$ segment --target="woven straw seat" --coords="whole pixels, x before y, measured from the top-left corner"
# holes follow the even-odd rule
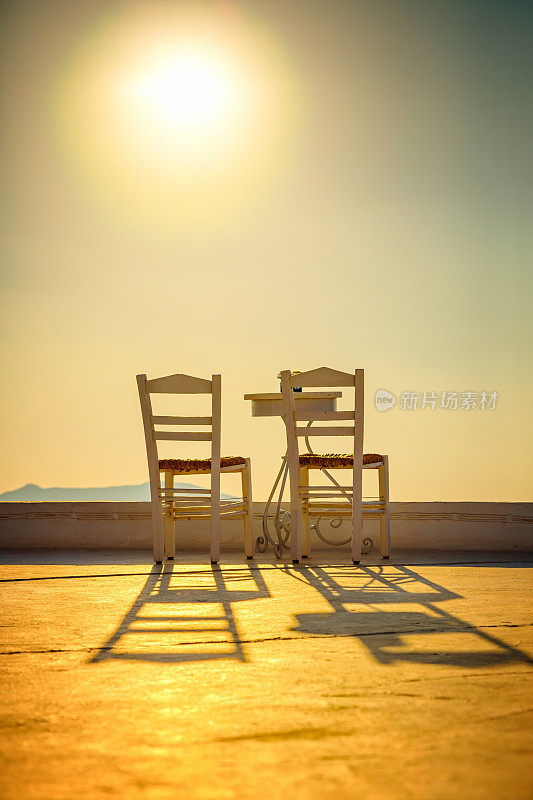
[[[312,468],[327,468],[331,469],[340,468],[348,468],[353,467],[353,455],[345,454],[303,454],[299,456],[299,462],[301,466],[306,466]],[[384,456],[378,454],[363,454],[363,466],[382,463]]]
[[[176,472],[199,471],[204,471],[208,474],[211,470],[211,458],[204,459],[159,459],[159,470],[170,470]],[[225,468],[235,466],[245,466],[245,458],[238,456],[233,457],[221,457],[221,468]]]

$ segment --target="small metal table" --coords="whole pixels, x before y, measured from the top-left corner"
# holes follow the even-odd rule
[[[273,546],[276,557],[281,558],[284,549],[289,549],[288,541],[290,534],[290,512],[281,513],[281,505],[288,472],[287,457],[285,453],[282,459],[282,463],[275,480],[264,510],[262,524],[263,535],[257,538],[256,545],[259,552],[265,552],[269,543]],[[342,392],[294,392],[294,397],[297,409],[301,412],[324,411],[335,411],[338,398],[342,397]],[[245,394],[243,399],[252,401],[252,417],[264,417],[283,416],[282,393],[260,393],[258,394]],[[281,481],[274,519],[275,539],[271,536],[268,526],[268,515],[275,493]],[[308,451],[312,453],[308,440],[306,439]]]

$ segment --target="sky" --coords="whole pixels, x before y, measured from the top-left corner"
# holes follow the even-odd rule
[[[308,2],[151,2],[4,0],[1,6],[1,299],[2,374],[0,492],[31,482],[44,486],[98,486],[142,483],[148,477],[135,374],[223,374],[223,453],[252,456],[254,498],[265,499],[285,448],[282,420],[253,418],[244,393],[276,391],[280,369],[307,370],[324,364],[344,371],[365,368],[365,451],[389,453],[391,500],[531,501],[532,468],[531,272],[532,6],[516,1],[393,0]],[[380,413],[373,399],[380,388],[395,394],[396,407]],[[458,392],[458,409],[440,408],[442,392]],[[497,393],[495,408],[479,408],[482,393]],[[472,392],[477,408],[461,408],[462,392]]]

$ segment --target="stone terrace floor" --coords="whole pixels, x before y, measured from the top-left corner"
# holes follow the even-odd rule
[[[524,799],[533,797],[531,762],[533,637],[531,623],[531,569],[515,555],[403,554],[386,564],[369,557],[358,569],[337,553],[299,568],[263,555],[253,562],[227,555],[217,569],[203,556],[190,554],[156,568],[145,552],[49,552],[3,553],[0,560],[2,622],[0,647],[2,728],[0,752],[0,795],[7,800],[104,798],[284,800],[361,798],[365,800]]]

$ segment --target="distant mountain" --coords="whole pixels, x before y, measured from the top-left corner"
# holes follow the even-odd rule
[[[148,482],[136,485],[112,486],[108,487],[68,488],[59,487],[45,488],[30,483],[17,489],[0,494],[0,501],[22,502],[27,501],[48,501],[53,502],[68,501],[72,502],[95,501],[148,501],[150,497]]]
[[[110,486],[109,487],[65,488],[60,487],[44,488],[34,484],[29,484],[14,490],[5,492],[0,494],[0,501],[21,502],[93,502],[150,501],[150,492],[148,482],[136,485]],[[195,484],[185,483],[175,483],[175,488],[199,488]],[[220,495],[224,498],[229,498],[231,495]]]

